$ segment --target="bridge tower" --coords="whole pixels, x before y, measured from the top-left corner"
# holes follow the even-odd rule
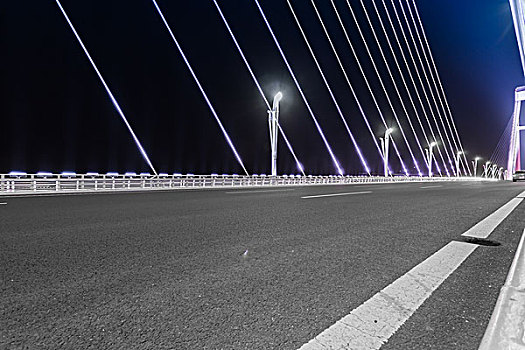
[[[507,179],[510,180],[515,170],[520,170],[521,168],[520,146],[521,142],[520,137],[520,131],[525,130],[525,126],[520,125],[520,119],[521,105],[524,100],[525,102],[525,86],[522,86],[515,89],[515,99],[514,110],[512,120],[512,126],[510,140],[508,159],[507,170]]]
[[[520,146],[521,142],[520,137],[520,131],[525,130],[525,126],[520,125],[520,114],[522,101],[525,101],[525,86],[522,86],[515,89],[515,100],[510,141],[508,158],[506,178],[510,180],[515,170],[520,170],[521,168]],[[509,0],[520,54],[523,72],[525,76],[525,0]]]

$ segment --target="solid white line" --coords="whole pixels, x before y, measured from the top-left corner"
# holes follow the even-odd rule
[[[300,348],[302,350],[325,349],[379,349],[411,316],[436,289],[444,282],[479,245],[464,242],[452,241],[431,256],[372,297]],[[514,198],[462,235],[471,233],[480,238],[487,238],[499,224],[523,199],[525,192]],[[511,272],[512,277],[515,272]]]
[[[376,294],[371,298],[306,344],[302,345],[301,350],[324,349],[379,349],[441,284],[478,246],[464,242],[452,241],[404,275]]]
[[[324,197],[343,196],[348,195],[367,194],[372,193],[372,191],[359,191],[361,192],[355,192],[341,193],[327,194],[319,195],[305,196],[301,197],[302,199],[319,198]]]
[[[281,192],[292,191],[296,190],[294,189],[276,189],[274,190],[260,190],[238,191],[229,191],[224,193],[231,194],[241,194],[260,193]]]
[[[433,186],[425,186],[419,187],[422,189],[434,188],[443,187],[442,185],[435,185]]]
[[[467,236],[479,238],[487,238],[490,233],[522,202],[524,198],[513,198],[508,202],[484,219],[462,234],[463,236]]]
[[[7,203],[3,202],[5,203],[0,203],[0,205],[7,205]]]

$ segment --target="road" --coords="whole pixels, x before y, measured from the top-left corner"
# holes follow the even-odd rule
[[[0,349],[297,349],[450,242],[524,190],[523,183],[426,183],[201,190],[13,198],[0,198],[0,235]],[[525,225],[525,204],[520,204],[489,237],[502,245],[492,247],[480,246],[462,263],[386,343],[381,349],[477,349],[504,281]]]

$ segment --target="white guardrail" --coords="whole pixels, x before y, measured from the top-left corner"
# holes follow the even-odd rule
[[[43,193],[72,192],[113,191],[182,189],[224,187],[281,186],[306,185],[328,185],[366,183],[407,182],[471,181],[490,180],[483,178],[461,177],[408,177],[404,176],[394,177],[346,176],[314,176],[284,175],[275,177],[263,175],[244,176],[234,175],[210,175],[176,174],[172,175],[162,174],[155,176],[148,174],[122,174],[112,173],[104,174],[89,173],[85,174],[65,173],[57,174],[45,173],[29,174],[18,172],[12,172],[8,174],[0,174],[0,194]]]

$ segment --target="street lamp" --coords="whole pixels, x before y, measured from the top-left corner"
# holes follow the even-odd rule
[[[496,172],[498,168],[498,165],[497,164],[493,164],[492,166],[491,173],[491,177],[494,178],[495,178],[497,173]]]
[[[460,175],[460,157],[463,153],[462,151],[458,151],[455,157],[456,172],[456,176],[459,177]]]
[[[272,176],[277,176],[277,150],[278,130],[279,107],[279,103],[283,96],[281,92],[278,92],[274,97],[272,110],[268,111],[269,117],[268,121],[269,123],[269,128],[271,147],[271,172]]]
[[[490,161],[487,161],[483,167],[484,170],[483,175],[486,177],[484,178],[488,178],[488,173],[489,169]]]
[[[478,157],[475,157],[475,158],[473,162],[473,172],[475,178],[477,175],[477,169],[478,161],[482,158]]]
[[[389,176],[388,165],[389,146],[391,135],[390,137],[391,133],[395,130],[392,128],[388,128],[385,132],[384,138],[380,138],[381,144],[382,152],[384,167],[384,176],[387,177]]]
[[[432,167],[433,151],[433,147],[437,145],[437,144],[435,141],[431,143],[430,142],[429,149],[425,149],[427,165],[428,169],[428,176],[431,177],[432,177]]]

